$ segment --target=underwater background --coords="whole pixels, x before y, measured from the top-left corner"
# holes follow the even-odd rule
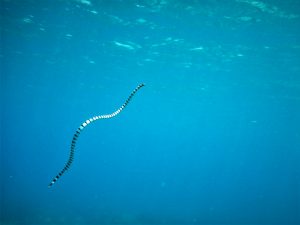
[[[300,224],[300,0],[94,0],[1,0],[1,53],[1,103],[0,224],[234,224]],[[145,83],[122,112],[114,118],[95,121],[83,130],[76,144],[74,161],[69,170],[49,189],[48,184],[64,166],[68,158],[73,135],[81,123],[94,116],[113,113],[124,103],[132,91],[141,83]]]

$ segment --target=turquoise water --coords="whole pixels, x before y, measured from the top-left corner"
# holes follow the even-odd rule
[[[116,0],[1,0],[1,47],[0,51],[1,73],[1,175],[0,224],[261,224],[300,224],[300,3],[296,0],[277,1],[273,0]],[[72,138],[77,128],[89,118],[115,112],[140,83],[145,83],[120,114],[112,118],[94,121],[82,131],[76,143],[74,162],[52,187],[47,186],[68,161]]]

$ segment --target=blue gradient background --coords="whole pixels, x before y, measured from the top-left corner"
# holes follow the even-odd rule
[[[1,0],[1,178],[1,209],[0,224],[300,224],[300,4],[297,0],[278,1],[227,0],[182,1],[176,0],[101,0],[50,0]],[[134,97],[126,109],[115,118],[94,122],[83,131],[77,143],[74,162],[69,171],[50,189],[46,186],[62,168],[68,157],[71,138],[78,126],[92,116],[111,113],[121,106],[133,89],[141,82],[147,84]]]

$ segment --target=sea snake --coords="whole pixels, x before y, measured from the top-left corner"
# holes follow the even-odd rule
[[[120,113],[128,104],[137,91],[144,86],[143,82],[142,84],[140,84],[134,89],[126,100],[123,105],[114,112],[110,114],[105,115],[95,116],[87,120],[80,125],[74,134],[72,139],[69,156],[68,160],[65,165],[63,169],[55,176],[49,184],[48,186],[49,188],[54,184],[55,184],[60,177],[69,169],[73,161],[74,157],[74,153],[77,140],[82,130],[89,124],[97,120],[102,119],[106,119],[114,117]]]

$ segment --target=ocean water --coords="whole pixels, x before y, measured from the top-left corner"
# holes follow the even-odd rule
[[[300,2],[295,0],[70,0],[0,0],[0,54],[1,92],[0,225],[45,224],[127,224],[278,224],[295,225],[300,223]],[[113,113],[124,103],[134,89],[142,82],[145,86],[137,91],[123,111],[113,118],[94,121],[82,131],[76,143],[74,159],[67,171],[49,189],[48,184],[64,167],[69,157],[72,138],[77,128],[89,118]]]

